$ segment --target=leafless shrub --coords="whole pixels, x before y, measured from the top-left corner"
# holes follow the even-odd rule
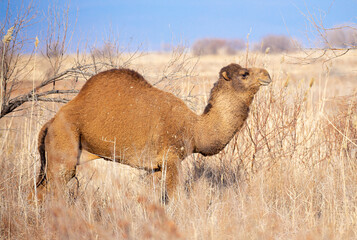
[[[99,166],[107,165],[94,174],[87,174],[88,182],[81,182],[75,201],[66,196],[61,199],[50,199],[37,209],[27,203],[26,198],[29,182],[33,181],[32,164],[35,155],[28,151],[26,146],[36,144],[35,138],[28,134],[29,127],[8,131],[0,138],[0,151],[2,155],[0,163],[0,233],[4,239],[16,238],[57,239],[69,238],[78,239],[187,239],[204,238],[225,239],[229,238],[256,239],[281,237],[292,239],[301,237],[343,239],[356,237],[355,223],[357,218],[355,206],[357,190],[355,186],[357,165],[355,158],[357,121],[355,95],[338,100],[339,109],[335,115],[328,115],[319,104],[312,104],[309,97],[312,93],[313,81],[296,81],[285,77],[277,71],[272,71],[273,84],[256,95],[246,124],[239,133],[220,154],[207,158],[197,155],[185,160],[184,164],[192,163],[191,169],[184,171],[182,178],[190,194],[184,191],[181,183],[178,189],[178,198],[169,205],[161,207],[154,187],[146,186],[143,179],[133,179],[131,174],[134,169],[124,170],[117,168],[118,163],[96,162]],[[182,63],[183,56],[178,52],[171,55],[173,66],[165,70],[166,75],[172,79],[182,76],[169,73]],[[259,65],[271,60],[250,55],[249,64]],[[279,56],[268,56],[276,60],[268,66],[275,69],[282,65]],[[198,68],[210,69],[212,64],[208,61]],[[23,126],[23,119],[15,118],[14,123]],[[153,67],[153,57],[148,60],[147,67]],[[318,66],[313,74],[322,75]],[[5,128],[9,128],[10,118],[5,118],[8,122]],[[224,63],[223,57],[216,60]],[[85,170],[91,167],[82,165]]]
[[[93,75],[105,70],[113,68],[124,68],[129,66],[131,62],[146,54],[140,51],[141,46],[136,47],[135,49],[131,49],[130,42],[126,45],[122,45],[117,37],[110,34],[107,38],[103,39],[103,43],[100,45],[95,44],[89,47],[89,56],[86,55],[77,51],[77,55],[76,66],[84,65],[88,65],[92,67],[86,72],[90,71],[90,75]]]
[[[263,38],[260,44],[256,44],[254,48],[255,51],[260,51],[264,52],[268,51],[274,53],[289,52],[298,50],[299,46],[299,45],[296,40],[293,39],[289,37],[282,35],[268,35],[264,37]]]
[[[42,80],[35,79],[34,75],[36,66],[36,62],[38,39],[34,40],[35,36],[29,39],[28,34],[29,27],[33,24],[37,17],[34,2],[30,2],[27,7],[22,6],[15,18],[7,14],[0,26],[0,37],[2,40],[0,47],[1,59],[0,112],[0,118],[1,118],[12,112],[21,110],[20,106],[27,102],[36,102],[40,101],[66,103],[78,92],[77,82],[82,79],[86,80],[93,75],[109,68],[113,68],[126,67],[132,60],[141,55],[138,50],[122,56],[126,49],[121,49],[116,41],[106,41],[104,45],[101,49],[92,48],[92,53],[89,58],[83,54],[78,53],[74,64],[70,66],[64,66],[64,62],[68,57],[67,52],[71,39],[71,35],[69,27],[68,8],[62,9],[58,9],[55,7],[50,7],[48,13],[48,27],[45,39],[40,39],[40,44],[39,48],[45,61],[45,66],[47,66],[47,72]],[[16,91],[27,82],[31,82],[32,78],[32,89],[26,93],[20,94]],[[65,80],[74,82],[70,88],[55,84]],[[33,49],[32,53],[28,54],[24,49]]]
[[[321,61],[324,63],[330,62],[332,60],[340,57],[346,54],[349,50],[357,48],[356,43],[356,23],[349,23],[340,25],[330,28],[325,26],[324,16],[319,15],[315,14],[307,8],[305,12],[301,11],[300,12],[305,18],[308,24],[306,33],[307,39],[314,47],[307,49],[301,49],[305,56],[303,57],[297,57],[298,62],[302,64],[309,64],[314,63],[317,61]]]
[[[193,107],[197,102],[197,98],[191,94],[195,86],[187,86],[190,88],[185,90],[182,87],[183,82],[195,76],[195,68],[199,60],[199,59],[193,57],[189,53],[189,49],[183,45],[178,45],[172,49],[168,63],[163,67],[161,72],[159,72],[159,77],[152,85],[159,88],[172,93],[178,97],[185,100],[186,103]]]
[[[344,25],[339,25],[335,26],[330,29],[326,29],[327,41],[325,44],[327,48],[356,48],[357,46],[357,29],[353,27],[353,24],[342,24]]]
[[[97,58],[110,57],[114,57],[112,58],[118,57],[118,56],[120,52],[117,45],[115,45],[115,43],[107,41],[100,47],[93,47],[91,50],[91,55]]]
[[[210,55],[221,54],[234,54],[238,51],[244,49],[245,45],[244,40],[238,39],[229,40],[216,38],[207,38],[205,39],[201,39],[194,42],[191,49],[194,55],[205,55],[212,54]]]
[[[162,52],[169,52],[171,51],[176,47],[172,45],[174,44],[169,43],[162,43],[160,47]]]
[[[54,83],[63,79],[63,77],[74,72],[75,68],[59,73],[65,50],[67,28],[66,23],[63,28],[59,27],[60,33],[53,31],[53,27],[49,27],[49,34],[46,43],[45,50],[45,54],[51,67],[51,74],[48,74],[47,78],[35,86],[33,81],[33,89],[26,94],[16,95],[16,90],[21,86],[24,81],[29,81],[31,77],[35,67],[29,64],[33,62],[35,56],[38,43],[38,39],[34,37],[30,38],[27,34],[28,29],[34,22],[36,18],[35,3],[31,1],[27,7],[22,5],[16,17],[7,15],[1,27],[0,37],[4,40],[0,50],[2,55],[1,64],[1,91],[0,118],[12,112],[26,102],[33,101],[48,101],[65,102],[66,100],[62,98],[46,98],[46,96],[50,96],[54,94],[65,94],[76,93],[77,91],[73,89],[55,89]],[[7,29],[13,29],[11,38],[6,38],[9,36],[4,34]],[[46,86],[53,84],[53,90],[40,91]],[[25,49],[35,49],[31,54],[26,54]],[[64,17],[67,20],[68,11],[63,11]],[[62,23],[58,23],[58,26],[62,26]],[[69,22],[65,20],[65,23]]]
[[[357,91],[353,94],[348,96],[335,97],[327,100],[326,108],[332,109],[330,111],[326,111],[326,114],[324,115],[324,119],[328,128],[326,128],[325,137],[327,139],[338,139],[339,144],[337,146],[337,150],[341,151],[343,155],[354,160],[357,160],[357,95]]]

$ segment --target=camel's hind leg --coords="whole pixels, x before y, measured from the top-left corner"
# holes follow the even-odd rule
[[[37,189],[39,198],[46,192],[50,192],[54,195],[60,196],[64,191],[66,185],[75,175],[81,152],[79,135],[75,126],[72,126],[64,121],[61,122],[56,119],[48,129],[48,132],[45,141],[46,159],[47,157],[46,170],[46,180]]]

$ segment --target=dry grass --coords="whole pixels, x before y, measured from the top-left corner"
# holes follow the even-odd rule
[[[162,207],[159,202],[159,185],[143,179],[143,172],[118,164],[99,160],[79,167],[78,176],[79,184],[75,179],[68,184],[68,195],[57,199],[49,199],[41,206],[28,204],[27,195],[38,169],[37,134],[42,124],[54,114],[60,105],[56,104],[35,104],[34,115],[24,114],[20,117],[10,116],[0,120],[0,239],[357,239],[357,136],[356,51],[351,51],[347,55],[325,64],[318,62],[310,65],[288,64],[296,59],[280,55],[250,55],[248,66],[266,67],[272,75],[273,84],[259,92],[254,101],[247,123],[221,154],[207,158],[197,155],[190,157],[183,162],[183,171],[177,199]],[[202,111],[210,89],[221,67],[231,62],[238,62],[245,66],[245,53],[232,56],[205,56],[200,59],[192,78],[185,78],[185,72],[176,72],[176,81],[159,87],[166,88],[179,96],[196,96],[185,99],[198,113]],[[153,82],[167,73],[168,56],[163,54],[149,54],[134,61],[131,67],[138,70]],[[43,67],[35,76],[47,74]]]

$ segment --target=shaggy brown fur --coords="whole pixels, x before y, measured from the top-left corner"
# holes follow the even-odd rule
[[[169,93],[160,90],[152,86],[137,72],[127,69],[114,69],[100,73],[89,79],[75,98],[61,108],[54,118],[44,125],[39,135],[39,150],[41,157],[41,169],[38,184],[38,194],[42,195],[46,185],[52,181],[51,189],[58,185],[63,186],[75,175],[77,165],[81,163],[80,158],[82,151],[92,153],[90,158],[102,157],[135,167],[155,172],[159,175],[166,168],[166,186],[168,194],[171,198],[177,182],[178,171],[181,160],[193,153],[200,153],[206,156],[215,154],[223,149],[242,126],[248,115],[250,105],[260,86],[269,84],[271,80],[267,71],[263,69],[251,68],[243,68],[237,64],[231,64],[221,69],[218,80],[212,89],[208,105],[202,115],[197,115],[188,108],[182,100]]]

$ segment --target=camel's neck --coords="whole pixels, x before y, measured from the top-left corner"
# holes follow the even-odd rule
[[[242,127],[248,116],[249,111],[249,107],[254,97],[254,94],[242,93],[238,95],[232,94],[216,94],[216,96],[211,96],[208,104],[203,114],[198,119],[194,133],[195,151],[204,155],[211,155],[216,154],[222,150]]]

